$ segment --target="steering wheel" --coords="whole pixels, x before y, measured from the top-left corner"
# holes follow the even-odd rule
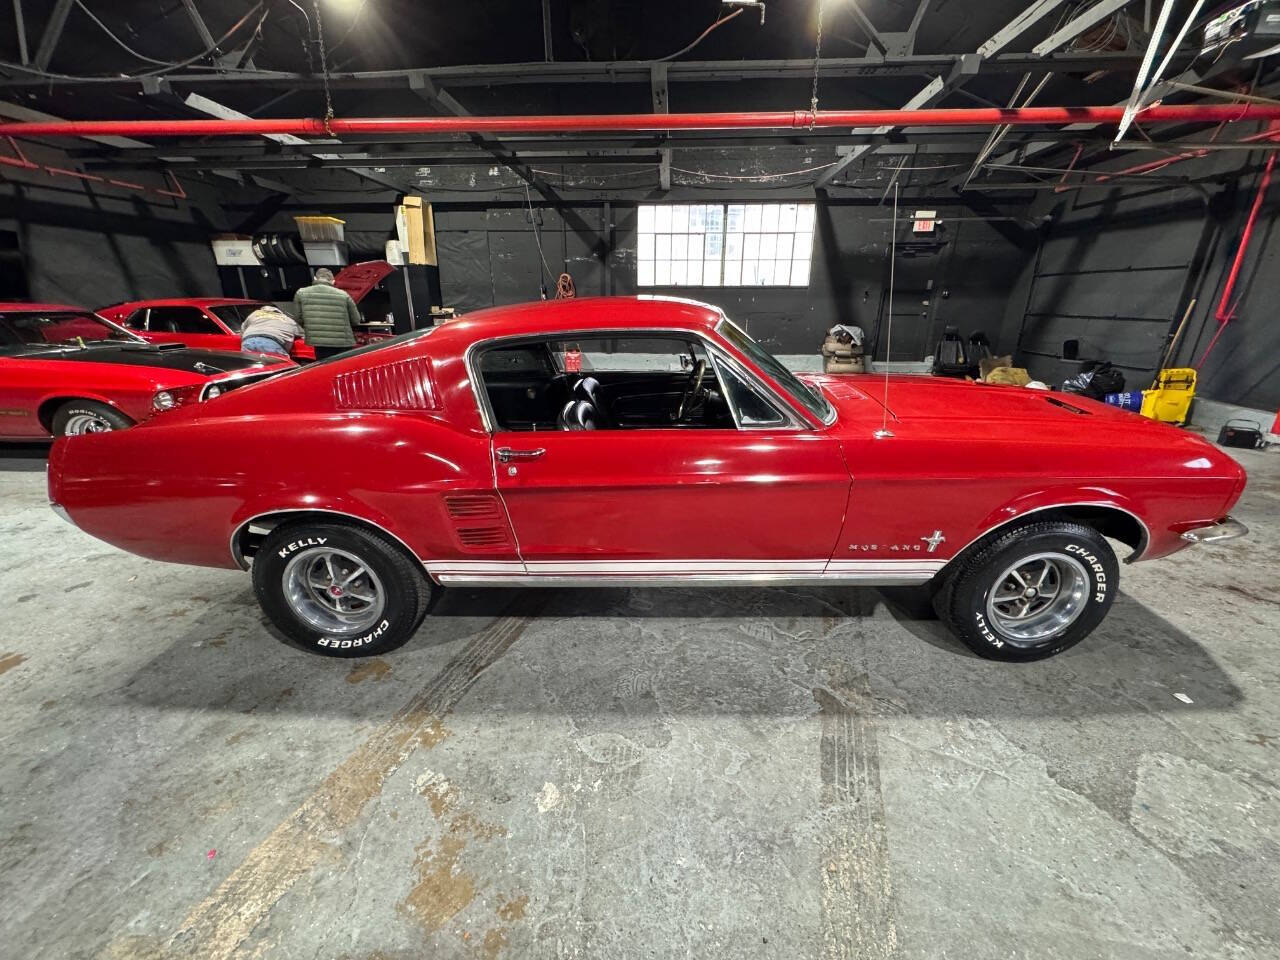
[[[691,410],[697,400],[698,395],[701,391],[707,368],[706,359],[698,359],[695,364],[690,377],[690,386],[683,395],[674,417],[674,422],[681,422],[684,418],[686,410]]]

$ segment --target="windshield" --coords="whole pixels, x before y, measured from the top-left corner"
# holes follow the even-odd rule
[[[254,311],[264,305],[260,303],[252,303],[248,304],[229,304],[208,306],[208,309],[233,332],[239,333],[243,323]]]
[[[83,311],[47,311],[31,310],[0,313],[0,344],[12,345],[63,345],[76,346],[83,342],[143,342],[139,338],[91,313]]]
[[[717,326],[717,332],[750,359],[798,404],[806,409],[823,423],[833,422],[835,411],[818,390],[805,384],[772,355],[735,324],[726,318]]]

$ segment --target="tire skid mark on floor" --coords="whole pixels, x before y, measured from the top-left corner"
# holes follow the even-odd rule
[[[873,702],[867,675],[845,676],[833,669],[830,686],[813,689],[820,717],[820,806],[824,822],[820,866],[821,959],[830,960],[886,960],[899,953],[893,893],[889,868],[884,806],[880,783],[878,750],[873,722]]]
[[[505,654],[533,620],[541,601],[521,599],[503,616],[478,634],[416,695],[339,765],[306,800],[278,825],[215,890],[189,914],[168,943],[168,956],[197,955],[204,960],[225,960],[232,956],[291,887],[323,861],[340,857],[340,834],[356,821],[368,803],[379,794],[387,780],[419,746],[432,747],[450,735],[441,722],[481,674]],[[109,946],[105,956],[115,955]]]

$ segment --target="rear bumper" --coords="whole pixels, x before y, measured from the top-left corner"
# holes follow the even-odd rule
[[[1249,532],[1247,526],[1232,517],[1228,516],[1208,524],[1192,528],[1181,533],[1181,539],[1193,543],[1212,543],[1230,540],[1245,536]]]

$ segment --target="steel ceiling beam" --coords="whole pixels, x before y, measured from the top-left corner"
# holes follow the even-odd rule
[[[87,160],[83,162],[84,169],[97,170],[248,170],[350,169],[350,158],[293,156],[279,157],[177,157],[164,159],[140,160],[125,156],[118,159]],[[530,163],[601,166],[660,164],[660,153],[652,150],[632,152],[624,156],[588,159],[561,152],[526,156],[524,160]],[[490,166],[494,159],[486,155],[461,155],[449,156],[402,154],[369,159],[380,167]],[[538,172],[528,167],[528,172],[536,178]]]
[[[906,103],[904,108],[909,110],[927,107],[939,102],[949,93],[966,83],[970,77],[976,74],[984,62],[997,53],[1066,0],[1037,0],[1025,10],[993,35],[978,48],[976,57],[970,55],[955,65],[945,76],[936,77]],[[861,146],[852,151],[833,166],[826,169],[814,185],[820,189],[824,188],[865,153],[874,150],[874,146]],[[886,129],[877,128],[876,133],[886,133]]]
[[[469,138],[474,145],[491,156],[509,169],[553,203],[558,201],[553,189],[540,179],[507,148],[499,141],[481,136],[477,133],[471,133]],[[428,76],[420,75],[411,82],[411,88],[416,95],[433,106],[457,118],[464,119],[472,117],[471,112],[447,91],[440,89]]]
[[[651,94],[654,112],[664,114],[669,112],[669,93],[667,79],[667,63],[654,63],[651,74]],[[659,176],[659,189],[666,191],[671,189],[671,152],[670,148],[663,148],[660,155]]]
[[[20,63],[25,66],[30,62],[22,0],[13,0],[14,21],[18,40]]]
[[[960,128],[907,128],[879,137],[872,134],[850,135],[838,130],[804,131],[803,136],[781,135],[776,131],[718,131],[635,134],[598,134],[586,140],[575,137],[503,138],[503,144],[515,158],[532,159],[545,155],[574,156],[578,162],[593,162],[637,154],[654,155],[663,148],[693,151],[710,151],[765,147],[790,148],[847,146],[862,143],[882,143],[881,154],[910,145],[923,147],[926,153],[969,153],[986,143],[987,130]],[[185,141],[160,147],[131,140],[131,146],[145,148],[127,157],[117,149],[69,148],[66,153],[76,159],[160,164],[174,158],[222,158],[248,160],[267,158],[307,160],[319,154],[342,154],[352,162],[376,162],[408,155],[446,163],[450,158],[465,157],[476,162],[492,160],[492,153],[470,141],[419,136],[408,138],[382,138],[375,142],[347,139],[339,143],[281,144],[256,140]],[[1019,130],[1020,136],[1040,138],[1059,135],[1059,131]],[[13,119],[40,119],[48,117],[31,111],[25,116],[14,114]],[[1108,143],[1110,138],[1099,134],[1085,137],[1088,142]],[[1064,141],[1076,142],[1078,135],[1061,134]],[[10,106],[0,101],[0,116]]]
[[[204,48],[211,51],[211,55],[216,54],[216,41],[195,5],[194,0],[181,0],[199,36]]]
[[[176,121],[191,123],[211,122],[232,123],[252,120],[247,115],[210,99],[199,94],[191,93],[183,100],[183,104],[189,109],[219,118],[214,121]],[[316,154],[321,159],[333,158],[343,162],[339,164],[343,169],[359,178],[401,193],[408,192],[409,187],[400,181],[385,175],[366,166],[353,166],[338,154]],[[276,142],[287,145],[299,145],[307,143],[295,135],[284,133],[273,134],[269,133],[263,135]],[[328,132],[323,127],[316,135],[325,136]]]
[[[352,72],[331,72],[329,79],[332,89],[407,89],[411,78],[426,73],[436,84],[447,87],[517,85],[538,86],[583,83],[649,83],[652,61],[588,62],[534,62]],[[805,81],[812,78],[813,58],[727,61],[672,61],[667,65],[670,83],[723,83],[757,79]],[[967,54],[941,53],[822,59],[822,74],[825,79],[900,76],[931,76],[948,72]],[[1028,52],[1012,52],[987,57],[983,64],[984,73],[1022,73],[1032,69],[1080,73],[1131,68],[1141,62],[1137,54],[1097,52],[1051,54],[1041,57]],[[190,90],[212,87],[253,89],[314,89],[323,87],[322,75],[278,71],[248,70],[222,73],[176,72],[166,75],[170,81]],[[85,78],[42,77],[23,74],[7,77],[0,74],[0,88],[23,87],[53,88],[85,85]],[[95,89],[135,90],[141,87],[144,77],[89,77]]]
[[[38,70],[45,71],[60,40],[70,11],[75,0],[55,0],[49,19],[42,34],[33,63]]]
[[[544,60],[547,62],[554,62],[551,13],[550,4],[550,0],[542,0],[542,28],[544,52]]]
[[[1201,84],[1232,69],[1239,63],[1238,54],[1233,54],[1229,48],[1217,59],[1200,69],[1194,63],[1169,80],[1160,82],[1147,91],[1147,97],[1154,101],[1174,93],[1185,83]],[[1025,144],[996,158],[996,163],[1007,163],[1035,156],[1058,145],[1059,141],[1046,141],[1036,140]],[[1064,132],[1083,132],[1096,130],[1098,123],[1076,123],[1063,128]],[[1124,107],[1128,101],[1120,101],[1115,106]]]
[[[887,47],[878,30],[862,10],[858,0],[854,0],[849,6],[850,11],[858,22],[873,47],[883,56],[887,51]]]
[[[607,250],[595,229],[584,221],[577,212],[570,208],[556,190],[510,152],[501,142],[480,135],[475,131],[468,131],[474,144],[491,154],[557,209],[565,221],[603,263]],[[447,91],[441,89],[426,75],[421,74],[412,81],[415,94],[430,103],[454,115],[450,118],[438,118],[443,122],[450,120],[459,121],[462,128],[484,120],[475,117]]]
[[[1107,17],[1112,15],[1134,0],[1101,0],[1086,11],[1064,25],[1032,49],[1033,54],[1043,56],[1061,47]]]

